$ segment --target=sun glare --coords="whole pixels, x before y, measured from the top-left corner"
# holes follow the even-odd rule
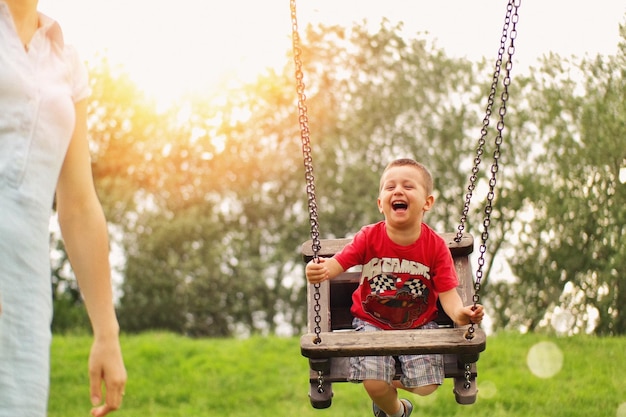
[[[284,67],[290,45],[289,2],[273,2],[238,0],[217,3],[204,0],[187,0],[176,2],[157,0],[118,0],[79,2],[68,0],[40,0],[39,9],[60,21],[68,42],[76,46],[84,59],[88,60],[98,54],[107,56],[111,62],[121,66],[141,88],[163,108],[185,94],[199,94],[219,88],[220,84],[235,80],[251,81],[267,67]]]
[[[67,40],[76,46],[85,60],[104,54],[113,63],[121,65],[143,90],[164,106],[184,94],[201,94],[208,89],[212,90],[232,79],[252,80],[260,72],[269,67],[283,67],[290,58],[288,54],[291,44],[291,18],[288,0],[233,0],[217,2],[208,0],[181,0],[176,2],[161,0],[39,0],[39,9],[60,22]],[[347,25],[366,21],[375,28],[384,17],[395,24],[401,20],[407,34],[428,33],[448,54],[476,59],[493,57],[505,7],[500,0],[488,0],[478,9],[474,3],[460,0],[445,2],[417,2],[409,0],[298,0],[297,6],[299,27],[302,31],[308,23],[342,24]],[[548,2],[532,2],[523,6],[523,15],[520,19],[524,30],[519,37],[517,58],[527,65],[550,50],[562,54],[609,53],[615,50],[619,37],[618,28],[625,11],[623,0],[607,0],[602,8],[589,8],[563,0]],[[451,10],[464,18],[450,23]],[[545,21],[560,13],[565,13],[565,19]],[[580,26],[589,29],[580,32]]]

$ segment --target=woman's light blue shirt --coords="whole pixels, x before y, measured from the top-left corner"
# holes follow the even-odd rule
[[[49,17],[39,13],[39,28],[26,49],[18,36],[7,4],[0,0],[0,302],[2,306],[0,317],[0,417],[46,417],[48,399],[50,330],[52,311],[50,271],[49,223],[58,176],[75,126],[75,102],[85,99],[89,93],[87,73],[75,50],[64,43],[60,26]]]

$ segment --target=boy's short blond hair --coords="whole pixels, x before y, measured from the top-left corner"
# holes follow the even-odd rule
[[[431,195],[434,187],[432,174],[430,172],[424,165],[412,159],[408,158],[401,158],[393,161],[388,164],[385,168],[382,174],[380,179],[379,190],[381,190],[383,186],[383,181],[385,173],[390,169],[394,167],[403,166],[412,166],[419,170],[420,172],[428,195]]]

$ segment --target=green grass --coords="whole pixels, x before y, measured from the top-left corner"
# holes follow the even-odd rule
[[[122,341],[129,379],[123,408],[113,415],[121,417],[158,416],[166,417],[239,416],[271,417],[282,416],[307,417],[339,416],[344,417],[371,416],[371,404],[361,386],[348,383],[334,384],[333,406],[323,411],[311,408],[308,398],[308,363],[299,353],[299,338],[255,337],[246,340],[226,339],[190,339],[166,333],[151,333],[133,336],[123,336]],[[505,416],[558,417],[626,417],[626,338],[597,338],[586,336],[556,338],[534,335],[501,334],[488,337],[487,349],[479,360],[479,398],[475,405],[463,406],[456,404],[449,379],[434,395],[423,398],[411,397],[416,406],[413,416],[452,416],[495,417]],[[57,336],[52,345],[52,369],[49,417],[88,416],[90,408],[86,368],[87,357],[91,339],[87,336]],[[527,366],[527,356],[532,346],[543,340],[556,344],[563,356],[563,366],[556,375],[546,378],[535,376]]]

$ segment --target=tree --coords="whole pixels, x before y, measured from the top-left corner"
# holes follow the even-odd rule
[[[626,332],[624,308],[626,297],[625,283],[621,273],[626,267],[626,253],[620,240],[626,229],[626,185],[618,178],[626,165],[626,105],[623,99],[626,93],[626,43],[622,40],[615,56],[585,59],[573,64],[553,55],[546,58],[536,76],[526,80],[526,101],[531,104],[521,119],[520,128],[534,137],[531,159],[518,173],[517,188],[519,194],[518,203],[523,205],[528,217],[519,219],[517,224],[519,240],[516,244],[516,256],[511,258],[512,271],[520,278],[501,300],[500,309],[517,294],[519,312],[512,321],[531,330],[538,328],[547,318],[558,331],[566,333],[592,330],[599,334],[622,334]],[[626,39],[626,28],[621,26],[622,38]]]
[[[362,225],[382,219],[376,207],[379,177],[385,165],[396,157],[413,157],[425,163],[433,171],[437,200],[434,209],[427,214],[426,222],[440,232],[455,232],[460,219],[486,105],[493,72],[486,61],[476,64],[448,57],[421,38],[408,38],[401,34],[402,25],[392,26],[384,19],[377,31],[370,33],[363,24],[347,29],[340,27],[307,28],[303,52],[305,81],[309,80],[308,99],[316,173],[321,237],[352,236]],[[502,204],[510,197],[516,197],[511,175],[501,169],[487,250],[483,287],[488,287],[492,264],[497,254],[504,248],[519,206]],[[485,194],[476,192],[470,207],[466,231],[480,238]],[[493,146],[488,143],[478,177],[478,191],[485,185]],[[512,164],[524,152],[505,143],[500,161],[505,166]]]
[[[188,124],[176,124],[176,114],[164,115],[167,152],[152,154],[149,178],[159,186],[149,190],[150,209],[140,213],[133,233],[127,235],[128,256],[121,311],[135,331],[155,325],[193,334],[227,335],[242,329],[249,332],[274,331],[279,322],[287,319],[296,327],[304,325],[304,282],[297,248],[308,235],[306,200],[294,94],[293,70],[289,65],[281,74],[268,70],[255,83],[233,87],[227,92],[190,101],[182,107]],[[443,231],[452,230],[452,222],[458,219],[463,201],[463,191],[473,156],[474,130],[467,118],[480,112],[472,103],[481,90],[474,87],[474,66],[466,61],[449,59],[420,40],[405,40],[400,34],[401,26],[392,27],[384,20],[375,34],[358,25],[349,30],[338,27],[307,28],[304,52],[310,114],[322,235],[327,236],[350,236],[362,225],[380,218],[375,203],[380,172],[392,158],[409,155],[425,161],[434,171],[440,193],[439,209],[432,214],[432,224]],[[139,309],[153,301],[152,314],[138,315]],[[175,305],[176,317],[159,316],[157,312],[170,310]],[[205,253],[204,240],[219,249]],[[222,294],[209,288],[228,288]],[[216,307],[215,313],[208,313],[208,306]],[[218,313],[230,318],[216,319]]]
[[[292,317],[292,288],[283,283],[293,266],[298,237],[292,228],[304,219],[297,207],[298,194],[293,190],[298,172],[293,162],[298,156],[298,149],[288,136],[280,134],[293,114],[285,79],[270,71],[252,85],[239,85],[213,98],[194,98],[186,104],[186,117],[189,122],[179,126],[171,121],[167,151],[154,161],[158,168],[153,171],[160,187],[149,194],[150,209],[140,213],[138,234],[127,236],[128,253],[120,312],[123,324],[135,331],[159,327],[199,336],[227,336],[237,333],[274,332],[278,323],[278,316]],[[176,311],[172,316],[166,316],[172,305]]]
[[[89,112],[95,182],[117,242],[124,248],[123,282],[119,311],[122,328],[133,331],[160,328],[200,337],[274,332],[285,322],[300,330],[305,324],[305,285],[299,247],[310,236],[292,64],[280,71],[266,70],[252,84],[229,83],[230,88],[182,99],[179,106],[159,113],[126,76],[103,60],[92,65],[93,94]],[[577,67],[553,55],[529,76],[513,78],[490,234],[484,282],[489,284],[484,301],[492,307],[496,327],[537,329],[547,321],[565,317],[566,331],[577,331],[592,323],[600,334],[622,334],[625,327],[623,309],[626,293],[618,272],[624,270],[625,250],[618,240],[625,230],[624,183],[618,175],[626,169],[624,108],[626,49],[623,41],[616,56],[582,61]],[[423,162],[434,172],[437,203],[425,220],[438,231],[455,231],[461,213],[491,79],[490,65],[450,58],[423,39],[402,35],[402,26],[383,21],[375,32],[364,25],[307,27],[302,44],[321,238],[351,236],[363,225],[381,219],[375,203],[380,172],[392,158],[410,156]],[[487,147],[466,230],[479,237],[488,163],[492,150]],[[73,302],[80,299],[61,251],[54,266],[56,293]],[[490,283],[491,266],[498,254],[505,254],[518,281]],[[579,71],[578,79],[567,75]]]
[[[313,150],[317,168],[322,222],[329,236],[343,236],[356,232],[361,225],[381,219],[375,204],[380,172],[394,158],[408,156],[422,161],[434,172],[438,201],[433,212],[429,213],[428,221],[439,230],[452,231],[460,217],[464,193],[473,159],[476,135],[480,122],[480,98],[486,98],[488,87],[480,88],[476,78],[477,68],[466,60],[449,58],[422,39],[408,39],[401,34],[402,24],[394,26],[384,19],[376,33],[370,33],[364,24],[348,29],[337,27],[307,28],[304,52],[305,76],[311,80],[309,88]]]
[[[272,332],[285,320],[300,329],[305,322],[305,288],[298,248],[308,236],[306,201],[294,92],[293,69],[288,65],[281,74],[269,70],[251,84],[232,87],[226,92],[189,101],[175,112],[160,116],[164,137],[154,139],[163,146],[160,153],[152,143],[147,185],[139,196],[145,208],[137,207],[132,230],[126,234],[127,257],[120,315],[124,326],[137,331],[155,326],[192,334],[225,336],[238,332]],[[384,20],[376,33],[370,33],[363,24],[348,30],[337,26],[307,28],[303,51],[322,237],[349,236],[363,225],[380,219],[375,203],[380,172],[393,157],[412,156],[425,162],[435,173],[439,195],[438,208],[429,215],[429,223],[441,231],[453,231],[463,204],[464,189],[470,170],[481,111],[477,101],[489,89],[474,87],[476,67],[467,61],[448,58],[421,39],[403,39],[400,25],[394,27]],[[187,123],[177,123],[179,113],[184,113]]]

